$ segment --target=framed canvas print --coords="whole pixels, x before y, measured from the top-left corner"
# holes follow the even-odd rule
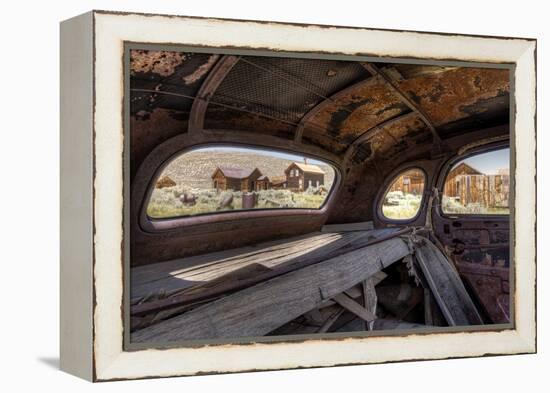
[[[61,367],[68,372],[95,381],[434,359],[536,352],[535,294],[536,152],[536,41],[532,39],[459,35],[106,12],[93,11],[61,23]]]

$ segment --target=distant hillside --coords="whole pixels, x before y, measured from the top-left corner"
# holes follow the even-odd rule
[[[194,188],[212,188],[211,177],[216,167],[221,166],[240,168],[252,168],[257,167],[262,173],[270,178],[284,175],[284,170],[293,162],[282,158],[243,152],[234,152],[198,151],[184,154],[176,159],[166,167],[162,175],[163,176],[167,175],[179,185],[183,185]],[[321,164],[317,164],[325,173],[325,186],[330,187],[334,180],[334,171],[329,165]]]

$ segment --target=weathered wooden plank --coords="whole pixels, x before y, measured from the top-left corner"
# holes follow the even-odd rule
[[[136,296],[146,296],[151,288],[143,289],[148,285],[162,287],[163,280],[170,282],[177,278],[183,281],[197,282],[210,280],[249,263],[266,263],[266,266],[276,266],[301,255],[309,253],[322,248],[321,252],[326,252],[330,250],[337,250],[358,238],[381,237],[397,230],[394,228],[386,228],[373,231],[365,231],[361,233],[316,233],[287,239],[267,242],[256,245],[171,261],[134,268],[131,272],[132,288]]]
[[[435,299],[447,322],[451,326],[458,326],[483,324],[482,320],[472,300],[466,290],[456,270],[449,260],[445,257],[437,247],[426,238],[415,236],[415,256],[422,271],[424,277],[433,294]]]
[[[133,333],[131,337],[132,342],[154,342],[161,343],[200,339],[251,337],[264,335],[310,310],[318,308],[320,304],[362,281],[407,255],[409,251],[407,244],[401,238],[393,238],[314,264],[258,284],[178,316]]]
[[[317,232],[311,234],[294,237],[290,239],[272,241],[250,246],[227,250],[191,257],[184,258],[132,268],[131,274],[131,278],[136,289],[145,284],[180,275],[186,277],[197,271],[207,271],[208,268],[217,269],[244,261],[248,258],[253,258],[268,253],[287,250],[296,247],[300,247],[315,248],[319,242],[326,243],[340,239],[345,236],[337,234],[324,234]]]
[[[362,283],[349,289],[344,292],[353,299],[359,299],[364,296],[363,287],[362,289]],[[374,286],[378,285],[383,279],[387,277],[386,273],[379,271],[369,278],[369,282],[370,280]],[[321,304],[320,308],[330,307],[336,303],[331,299]]]
[[[348,296],[344,294],[339,294],[333,297],[333,298],[338,304],[367,322],[370,322],[376,319],[376,316]]]
[[[374,316],[376,316],[377,305],[378,301],[377,294],[375,289],[376,283],[374,277],[370,277],[370,278],[362,282],[363,296],[363,304],[366,310]],[[366,328],[371,331],[373,327],[373,322],[366,322]]]
[[[161,288],[173,292],[217,278],[251,263],[262,263],[276,265],[323,247],[338,248],[343,246],[355,238],[358,234],[324,234],[316,233],[316,235],[289,239],[281,241],[272,242],[199,256],[135,268],[131,271],[132,289],[132,297],[145,296]]]
[[[217,296],[248,287],[269,279],[289,272],[366,246],[403,233],[409,229],[400,230],[394,228],[350,233],[328,244],[308,250],[299,249],[287,256],[279,254],[273,258],[271,253],[266,252],[258,254],[251,258],[247,255],[246,262],[238,265],[240,269],[244,269],[242,273],[236,270],[229,269],[222,270],[226,274],[222,274],[213,279],[195,285],[167,298],[132,306],[131,311],[132,315],[141,315],[145,313],[164,309]],[[267,268],[263,273],[253,274],[248,274],[246,266],[252,265],[258,265],[258,260]],[[159,281],[152,284],[151,291],[163,288],[164,282]],[[169,278],[172,279],[190,280],[193,276],[180,276]],[[213,268],[209,264],[208,268]]]

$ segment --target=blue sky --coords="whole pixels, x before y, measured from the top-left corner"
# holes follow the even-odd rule
[[[498,169],[509,168],[510,162],[510,153],[509,149],[502,149],[498,150],[473,156],[463,161],[481,172],[488,175],[493,174],[497,174]]]

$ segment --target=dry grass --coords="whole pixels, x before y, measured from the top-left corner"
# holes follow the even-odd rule
[[[382,206],[382,213],[386,218],[399,220],[408,219],[415,217],[419,209],[422,195],[416,195],[397,191],[387,193],[385,202]]]
[[[216,212],[238,210],[242,209],[242,192],[224,191],[226,192],[217,192],[215,189],[191,190],[181,186],[158,189],[154,189],[148,206],[147,213],[151,218],[163,218],[211,213]],[[258,196],[258,202],[254,209],[300,208],[320,208],[326,197],[326,193],[321,195],[315,195],[311,192],[294,193],[288,190],[265,190],[256,192]],[[197,197],[196,203],[191,206],[182,203],[179,198],[183,192],[191,193]],[[224,199],[229,194],[233,194],[233,201],[230,206],[220,208],[220,201]]]
[[[484,206],[478,203],[474,203],[466,205],[467,206],[463,205],[458,201],[454,198],[450,198],[446,196],[442,196],[442,210],[444,213],[451,214],[491,215],[505,215],[509,214],[509,208],[505,207],[490,207]]]

